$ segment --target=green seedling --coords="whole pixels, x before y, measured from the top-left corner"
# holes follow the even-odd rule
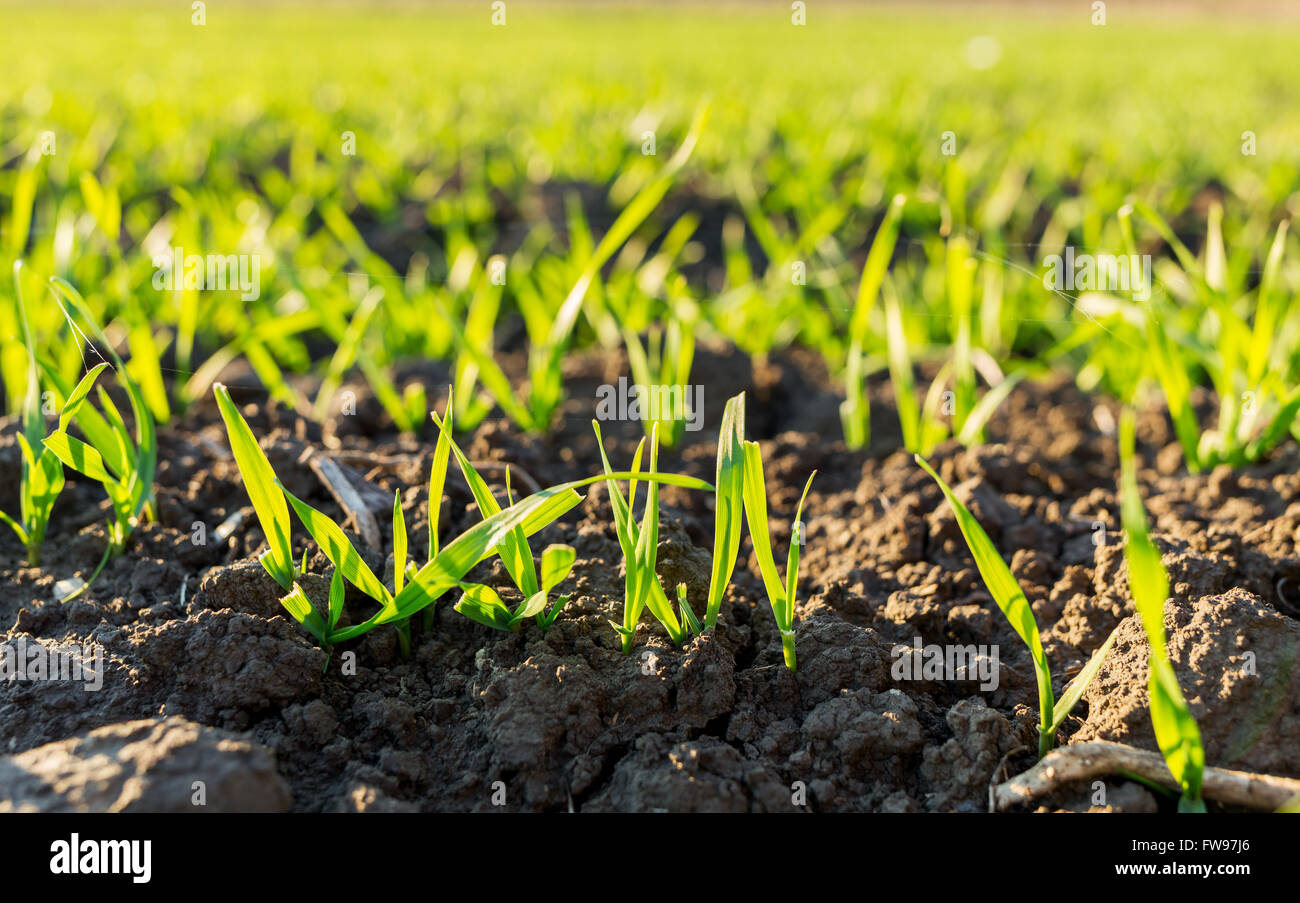
[[[231,448],[249,497],[267,540],[268,549],[259,556],[259,561],[275,581],[285,590],[291,590],[301,572],[292,555],[288,506],[269,461],[247,423],[233,403],[225,386],[217,382],[213,389],[225,425]]]
[[[548,612],[547,607],[550,592],[568,576],[577,555],[572,546],[553,544],[543,551],[541,562],[541,588],[512,611],[493,588],[482,584],[463,583],[464,595],[455,606],[455,610],[481,624],[500,630],[517,631],[525,618],[535,616],[544,631],[549,628],[569,599],[568,595],[560,596]]]
[[[26,391],[22,414],[22,429],[16,436],[22,455],[19,516],[17,520],[0,510],[0,520],[9,525],[26,548],[28,565],[35,567],[41,564],[41,550],[53,506],[64,486],[65,480],[62,462],[52,450],[44,446],[45,423],[43,418],[34,340],[23,297],[21,282],[22,262],[14,262],[14,279],[18,313],[27,359]]]
[[[128,430],[118,409],[102,386],[95,386],[102,413],[84,402],[100,366],[82,379],[86,392],[73,391],[67,398],[57,431],[44,441],[48,444],[53,439],[55,452],[68,466],[79,469],[74,461],[88,461],[87,467],[95,468],[95,453],[101,466],[93,473],[81,472],[103,482],[101,475],[106,473],[117,488],[108,490],[114,511],[114,519],[109,528],[110,543],[96,575],[108,559],[122,550],[130,533],[138,524],[153,519],[156,506],[154,480],[157,468],[157,443],[155,422],[144,394],[78,291],[72,285],[57,277],[50,277],[50,287],[68,325],[77,336],[83,336],[65,304],[69,305],[89,327],[91,336],[106,350],[128,398],[134,420],[134,432]],[[67,427],[75,420],[90,445],[79,442],[66,434]]]
[[[89,418],[77,419],[98,377],[109,365],[102,362],[87,374],[69,396],[60,415],[58,429],[43,440],[45,447],[67,466],[102,484],[111,502],[112,516],[107,525],[108,541],[102,557],[88,580],[62,600],[69,601],[82,593],[92,584],[110,559],[123,551],[130,535],[146,516],[146,508],[152,495],[153,449],[146,451],[135,443],[107,393],[99,388],[99,397],[110,434],[91,445],[70,435],[66,431],[75,418],[87,436],[96,428],[88,428]],[[137,417],[149,418],[147,412],[137,410]],[[152,440],[152,422],[146,430]]]
[[[399,492],[395,493],[392,517],[393,545],[393,575],[391,589],[378,578],[357,551],[339,525],[326,515],[290,493],[277,481],[278,487],[305,527],[345,581],[378,603],[383,611],[397,607],[409,580],[413,583],[421,570],[408,557],[408,537]],[[388,619],[397,627],[401,656],[409,657],[412,646],[409,617]],[[562,496],[546,511],[553,521],[580,502],[581,498],[575,491]],[[512,544],[516,535],[523,537],[546,524],[535,525],[525,522],[514,527],[506,536]],[[331,602],[328,624],[330,642],[337,626],[340,613]],[[302,596],[301,588],[295,583],[291,595]],[[537,604],[531,596],[527,602],[531,607]],[[436,550],[429,563],[439,559]],[[429,543],[436,546],[436,533]],[[461,613],[474,617],[469,609]],[[551,566],[558,570],[552,555]],[[546,599],[544,593],[541,602],[544,607]],[[484,595],[475,591],[476,599]],[[498,507],[492,514],[502,513]],[[476,611],[471,603],[467,608]]]
[[[393,515],[394,574],[391,593],[375,576],[337,525],[327,516],[288,493],[280,482],[250,428],[233,403],[225,386],[217,383],[214,389],[234,456],[247,492],[267,538],[268,548],[259,558],[264,568],[289,594],[281,599],[282,605],[325,646],[341,617],[345,580],[382,604],[388,604],[402,589],[408,572],[406,527],[400,504],[400,494],[395,496]],[[327,620],[316,613],[297,581],[303,571],[293,558],[290,537],[289,504],[334,565]],[[404,621],[397,625],[403,656],[409,655],[410,643],[409,625]],[[430,548],[436,547],[436,525],[431,525]]]
[[[688,589],[686,583],[682,582],[676,586],[678,605],[686,628],[690,636],[700,636],[704,630],[703,626],[688,603],[687,594]]]
[[[1137,486],[1135,444],[1135,418],[1131,408],[1124,411],[1120,426],[1122,521],[1125,537],[1124,551],[1132,595],[1150,646],[1148,686],[1152,724],[1158,745],[1172,774],[1182,789],[1179,810],[1186,812],[1206,812],[1201,796],[1205,756],[1199,729],[1181,690],[1167,651],[1164,628],[1164,606],[1169,596],[1169,579],[1160,554],[1148,534],[1146,512]]]
[[[456,611],[488,626],[515,630],[526,616],[536,616],[538,625],[544,630],[548,629],[568,601],[568,595],[561,597],[548,611],[547,606],[550,591],[568,575],[577,554],[571,546],[554,544],[544,551],[542,559],[542,578],[539,583],[537,565],[528,542],[526,531],[522,527],[514,529],[501,544],[498,551],[511,578],[525,599],[515,612],[511,612],[493,588],[477,584],[465,584],[465,597],[454,607]],[[449,389],[446,411],[443,417],[431,412],[431,417],[439,428],[439,444],[435,452],[435,469],[441,459],[443,471],[440,482],[445,480],[447,449],[454,455],[482,516],[486,519],[502,510],[488,486],[452,437],[454,410],[453,392]],[[507,469],[507,503],[513,505]],[[569,497],[575,506],[582,497],[575,493]],[[436,539],[431,533],[431,547],[436,546]],[[431,481],[430,496],[432,501],[434,488]],[[441,484],[436,490],[441,497]]]
[[[460,236],[460,250],[453,253],[449,238],[448,257],[456,262],[452,268],[458,268],[462,260],[473,261],[472,281],[464,288],[468,297],[462,322],[456,322],[450,333],[460,342],[461,350],[456,352],[452,383],[463,389],[457,395],[454,414],[462,429],[472,429],[491,411],[493,404],[488,394],[476,392],[480,368],[475,356],[467,348],[479,349],[482,354],[490,354],[494,341],[494,329],[501,316],[504,287],[479,264],[479,253],[467,237]],[[525,324],[531,335],[541,327],[534,322],[547,308],[545,300],[529,295],[528,300],[519,302],[520,313],[526,315]],[[519,249],[519,267],[525,271],[536,262],[529,250]],[[508,271],[516,269],[512,264]]]
[[[401,431],[411,433],[423,428],[427,402],[422,387],[411,383],[400,393],[380,359],[381,343],[376,347],[366,347],[365,338],[373,316],[380,303],[399,325],[402,332],[414,335],[440,330],[452,313],[441,310],[431,323],[427,310],[417,314],[406,300],[402,280],[385,259],[369,249],[359,231],[336,201],[322,201],[318,209],[326,228],[377,284],[362,294],[350,321],[342,321],[333,305],[317,305],[320,318],[336,343],[336,350],[315,401],[317,416],[328,407],[345,371],[354,363],[364,374],[376,398]],[[318,296],[318,291],[301,286],[297,279],[289,277],[308,296]],[[259,375],[268,387],[281,387],[279,382],[268,382],[259,369]],[[255,336],[244,339],[250,347],[257,347]],[[268,354],[266,364],[275,363]]]
[[[322,421],[328,414],[335,395],[338,391],[348,370],[355,364],[361,351],[364,338],[373,317],[384,297],[384,290],[377,286],[370,289],[363,297],[340,339],[323,378],[312,407],[312,417]]]
[[[337,575],[381,605],[381,609],[392,609],[395,600],[403,591],[406,578],[413,576],[414,568],[408,570],[406,549],[407,539],[398,493],[394,501],[394,563],[392,588],[387,587],[366,563],[338,524],[329,517],[296,497],[277,481],[277,486],[304,526],[333,565]],[[335,594],[332,586],[328,619],[322,632],[320,623],[310,623],[297,615],[307,598],[298,583],[294,583],[288,597],[281,602],[311,632],[328,645],[341,615],[341,598],[335,605]],[[395,618],[401,654],[405,659],[410,653],[409,620]]]
[[[985,428],[988,422],[1001,404],[1024,377],[1025,373],[1019,372],[1006,375],[1000,381],[985,392],[973,406],[958,429],[956,436],[957,441],[966,447],[970,447],[983,444],[985,440]]]
[[[711,631],[716,625],[725,592],[734,571],[739,549],[744,515],[745,448],[744,439],[745,396],[743,392],[727,401],[718,440],[715,491],[715,529],[711,573],[704,628]]]
[[[872,242],[862,274],[849,328],[850,343],[846,371],[846,398],[841,407],[841,416],[846,443],[853,449],[865,448],[870,438],[870,406],[865,386],[864,355],[869,333],[871,312],[890,263],[898,237],[902,213],[906,202],[906,197],[900,194],[894,197]]]
[[[638,445],[631,470],[626,477],[630,481],[626,500],[615,480],[623,478],[613,472],[606,454],[598,421],[592,423],[609,485],[609,493],[616,531],[625,561],[625,594],[622,624],[610,622],[621,638],[623,653],[630,653],[640,616],[647,607],[664,627],[673,643],[681,646],[688,638],[696,616],[683,613],[681,620],[674,612],[656,574],[659,514],[658,508],[660,475],[658,471],[658,424],[651,426],[649,471],[642,475],[640,466],[646,443],[644,438]],[[634,511],[638,481],[648,482],[646,503],[641,523],[636,523]],[[686,607],[684,594],[679,594],[679,605]],[[715,488],[700,481],[700,488]]]
[[[439,525],[442,501],[450,455],[451,429],[440,429],[431,466],[428,487],[427,561],[431,561],[437,556],[440,549],[439,534]],[[430,631],[433,626],[433,608],[424,609],[423,624],[425,631]],[[452,418],[453,402],[450,389],[447,405],[448,421]]]
[[[45,446],[67,466],[101,483],[110,499],[112,515],[107,527],[108,540],[104,553],[88,580],[64,598],[65,602],[83,593],[94,581],[110,559],[122,551],[134,529],[154,516],[155,501],[154,478],[157,467],[157,446],[154,417],[143,393],[75,287],[58,277],[51,277],[50,286],[56,301],[74,335],[83,336],[66,304],[72,308],[89,327],[91,335],[107,351],[129,400],[134,420],[134,432],[128,429],[119,410],[107,392],[94,382],[109,363],[102,363],[88,373],[66,398],[56,431],[43,440]],[[86,403],[92,386],[96,391],[102,413]],[[74,421],[86,438],[86,442],[67,434]]]
[[[794,617],[800,550],[804,540],[804,525],[802,521],[802,508],[817,471],[810,474],[797,507],[787,558],[785,584],[779,577],[772,550],[768,521],[767,496],[761,451],[757,442],[744,441],[743,507],[756,557],[776,623],[780,632],[785,666],[793,672],[796,668]]]
[[[889,371],[905,449],[917,454],[928,455],[946,435],[946,429],[940,422],[938,430],[934,430],[931,422],[922,420],[920,403],[917,396],[908,339],[898,298],[892,282],[885,281],[883,291]]]
[[[1052,749],[1057,733],[1096,675],[1115,641],[1117,633],[1113,632],[1066,689],[1058,701],[1054,698],[1050,665],[1043,649],[1039,632],[1032,610],[1023,591],[986,532],[946,483],[921,456],[915,454],[914,459],[937,483],[954,511],[960,529],[986,587],[1011,626],[1029,649],[1035,668],[1040,710],[1038,755],[1040,759]]]

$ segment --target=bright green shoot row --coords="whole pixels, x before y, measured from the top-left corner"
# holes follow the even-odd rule
[[[484,262],[469,235],[448,238],[451,272],[446,286],[432,285],[418,260],[404,276],[375,253],[338,203],[322,200],[320,214],[333,241],[367,273],[345,292],[305,284],[298,273],[285,272],[290,294],[275,306],[255,302],[242,314],[214,301],[223,329],[234,330],[192,375],[188,355],[170,394],[158,362],[173,340],[178,361],[194,341],[194,292],[179,293],[183,316],[174,339],[163,308],[129,302],[115,309],[106,300],[131,288],[140,273],[119,258],[80,317],[84,323],[112,314],[132,353],[124,368],[156,422],[203,394],[221,368],[242,355],[275,399],[306,409],[284,374],[316,366],[306,338],[318,333],[333,344],[311,407],[317,416],[327,413],[347,372],[359,370],[399,430],[420,431],[426,423],[424,390],[416,381],[397,387],[390,368],[405,356],[450,358],[461,393],[454,413],[463,427],[471,427],[496,406],[526,430],[546,431],[563,399],[562,367],[584,321],[602,347],[625,347],[630,369],[639,384],[682,385],[690,378],[697,332],[731,339],[760,361],[774,349],[797,341],[816,349],[844,379],[843,430],[850,448],[865,448],[871,440],[867,377],[887,368],[906,449],[927,456],[949,435],[968,446],[982,442],[989,419],[1023,377],[1052,367],[1072,369],[1083,388],[1103,386],[1134,404],[1148,383],[1160,387],[1190,471],[1250,464],[1299,431],[1300,397],[1295,374],[1300,350],[1300,315],[1291,303],[1295,278],[1287,250],[1296,243],[1286,221],[1268,227],[1267,253],[1257,262],[1252,246],[1264,226],[1252,225],[1243,242],[1226,243],[1223,208],[1212,204],[1199,257],[1149,204],[1135,200],[1083,238],[1137,255],[1134,214],[1170,249],[1174,260],[1158,259],[1153,298],[1133,303],[1116,293],[1088,292],[1070,300],[1062,318],[1041,320],[1052,341],[1016,342],[1055,299],[1039,285],[1013,305],[1004,290],[1008,263],[1000,236],[962,231],[959,195],[934,204],[932,193],[887,202],[842,324],[807,295],[811,287],[779,296],[772,274],[756,283],[740,241],[726,231],[728,290],[706,300],[695,299],[679,266],[699,217],[685,213],[663,234],[661,250],[650,256],[641,229],[679,176],[700,138],[707,106],[700,108],[673,159],[647,177],[597,243],[577,203],[571,206],[568,257],[547,254],[554,237],[543,224],[507,261],[499,255]],[[788,240],[763,215],[749,185],[741,194],[748,224],[780,270],[798,255],[821,257],[828,268],[818,288],[837,302],[847,262],[832,230],[845,222],[842,204]],[[510,313],[506,297],[512,297],[526,334],[529,364],[522,397],[499,362],[493,334]],[[81,192],[102,232],[123,215],[113,212],[112,192],[86,174]],[[27,412],[33,375],[0,354],[0,375]],[[1215,423],[1201,423],[1194,406],[1196,388],[1207,381],[1219,404]],[[79,360],[59,351],[40,365],[68,383]],[[41,351],[40,328],[30,328],[17,284],[15,310],[25,342]],[[660,420],[660,439],[671,448],[682,438],[683,422],[676,416]],[[1070,230],[1050,224],[1041,247],[1058,247]],[[915,365],[937,367],[926,391],[917,391]],[[20,511],[15,522],[25,537],[34,536]],[[938,216],[939,232],[916,231]]]
[[[624,652],[630,652],[643,611],[649,609],[676,645],[715,627],[739,549],[742,517],[748,522],[756,556],[781,637],[785,663],[795,669],[794,618],[800,551],[804,535],[802,508],[813,479],[809,478],[797,508],[784,581],[777,575],[768,528],[767,494],[759,445],[744,440],[744,394],[728,400],[719,442],[717,488],[700,479],[658,471],[658,425],[652,426],[647,467],[643,469],[647,442],[641,440],[628,471],[616,472],[608,460],[598,422],[593,423],[605,473],[551,488],[515,502],[507,481],[505,509],[453,438],[454,396],[450,391],[445,415],[432,414],[439,431],[429,482],[429,532],[425,564],[412,560],[399,493],[393,508],[393,579],[388,586],[374,573],[337,523],[285,489],[225,387],[217,384],[215,394],[245,486],[269,545],[260,558],[264,568],[288,593],[281,603],[323,646],[331,646],[386,623],[396,624],[403,653],[409,653],[409,616],[426,611],[448,591],[459,588],[462,594],[454,610],[483,625],[512,632],[533,616],[543,631],[552,625],[570,598],[566,594],[551,602],[551,594],[569,574],[577,558],[573,547],[557,543],[544,549],[538,564],[527,538],[560,518],[582,500],[576,489],[599,483],[607,483],[615,529],[625,560],[625,593],[622,623],[613,623]],[[690,606],[685,584],[677,586],[675,610],[658,578],[659,488],[663,484],[715,491],[717,507],[714,562],[703,624]],[[328,602],[323,613],[300,586],[302,567],[296,562],[291,543],[290,507],[335,568]],[[448,465],[454,455],[483,520],[444,547],[437,526]],[[512,609],[492,586],[464,581],[471,569],[496,554],[523,599]],[[379,611],[361,624],[341,628],[343,583],[354,587],[378,604]],[[647,493],[639,522],[635,514],[638,490],[644,482]]]
[[[563,596],[548,608],[549,595],[567,576],[577,556],[571,546],[555,545],[543,550],[540,575],[526,538],[553,523],[582,501],[576,490],[600,482],[647,482],[654,493],[661,482],[694,489],[712,489],[708,482],[676,474],[614,472],[545,489],[516,502],[507,496],[509,507],[502,509],[484,482],[451,437],[451,414],[435,419],[441,432],[430,480],[431,502],[427,561],[422,566],[411,560],[399,495],[395,500],[393,513],[394,577],[390,587],[377,577],[337,523],[285,489],[223,385],[215,389],[240,471],[270,547],[261,559],[264,567],[290,593],[282,599],[285,609],[325,647],[355,638],[383,624],[396,624],[404,653],[409,651],[409,617],[434,605],[445,593],[458,588],[464,593],[455,610],[477,622],[499,629],[516,630],[528,616],[536,616],[542,629],[549,628],[568,600]],[[296,580],[302,571],[294,565],[288,519],[289,506],[334,567],[336,577],[370,597],[380,609],[362,623],[341,627],[342,595],[332,584],[327,611],[323,615]],[[484,519],[444,546],[438,536],[439,507],[450,455],[454,453]],[[512,611],[492,588],[464,580],[476,565],[498,554],[524,596],[524,602]]]

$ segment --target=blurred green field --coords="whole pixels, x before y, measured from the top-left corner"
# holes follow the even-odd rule
[[[1273,282],[1275,319],[1257,323],[1258,289],[1277,226],[1300,210],[1300,28],[1294,20],[1219,21],[1149,9],[1093,26],[1086,8],[852,7],[813,3],[804,26],[792,25],[789,5],[699,8],[508,3],[505,26],[493,25],[491,5],[207,4],[205,25],[192,25],[189,4],[0,6],[10,51],[0,92],[0,255],[23,262],[38,355],[69,385],[80,374],[82,349],[42,282],[55,275],[76,286],[128,355],[160,421],[205,395],[220,366],[243,354],[281,401],[327,413],[330,397],[302,397],[286,375],[363,369],[400,427],[420,430],[427,419],[421,390],[389,382],[394,363],[427,356],[454,362],[464,427],[496,406],[529,428],[544,430],[556,406],[540,375],[574,345],[645,343],[646,373],[689,383],[689,353],[673,335],[717,336],[759,356],[796,342],[820,351],[853,404],[854,382],[888,365],[888,307],[857,291],[865,255],[893,195],[908,197],[883,294],[897,298],[907,360],[950,361],[953,383],[997,382],[1003,373],[1061,368],[1129,400],[1144,386],[1171,385],[1132,350],[1163,341],[1185,382],[1270,400],[1241,442],[1286,406],[1300,327],[1288,302],[1300,281],[1299,240],[1284,235]],[[1137,249],[1156,256],[1157,297],[1145,314],[1125,300],[1091,301],[1042,289],[1043,259],[1066,248],[1123,253],[1122,207],[1135,199],[1169,222],[1191,255],[1179,261],[1151,219],[1134,218]],[[193,254],[257,255],[260,293],[154,288],[155,258],[178,246]],[[712,103],[696,147],[625,242],[598,247],[620,211],[670,164],[704,98]],[[22,408],[28,378],[13,286],[0,280],[0,367],[9,412]],[[492,367],[505,335],[531,352],[531,382],[512,391]],[[556,328],[562,303],[589,268],[595,272],[571,331]],[[1264,337],[1272,338],[1265,375],[1244,349]],[[491,255],[502,254],[504,286],[492,280]]]

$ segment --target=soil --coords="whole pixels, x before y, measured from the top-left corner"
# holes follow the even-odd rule
[[[796,614],[799,670],[789,672],[747,538],[717,631],[676,648],[647,613],[628,656],[608,622],[622,617],[622,559],[603,487],[532,543],[568,542],[578,550],[568,606],[550,631],[493,632],[455,613],[444,597],[427,632],[415,625],[411,658],[401,658],[394,629],[381,628],[326,655],[278,606],[279,590],[254,559],[263,541],[211,400],[161,430],[157,523],[142,527],[86,594],[69,603],[54,602],[54,583],[92,568],[104,546],[103,490],[72,474],[55,511],[42,568],[27,567],[15,536],[0,534],[0,642],[91,643],[106,655],[102,690],[66,681],[0,681],[0,773],[49,774],[46,787],[0,780],[0,808],[183,808],[202,779],[212,808],[290,808],[304,811],[639,810],[985,811],[990,780],[1031,764],[1037,706],[1031,661],[986,591],[939,489],[903,451],[887,387],[873,386],[873,445],[851,453],[839,439],[838,397],[816,356],[796,350],[753,363],[733,350],[699,354],[692,380],[705,387],[705,428],[661,456],[661,467],[712,479],[717,427],[727,397],[747,391],[747,434],[763,444],[777,560],[783,560],[798,493],[814,468]],[[1259,466],[1188,476],[1161,412],[1141,417],[1142,487],[1174,590],[1165,612],[1171,657],[1215,765],[1300,778],[1300,552],[1300,450],[1288,444]],[[1010,561],[1041,626],[1057,695],[1116,627],[1116,648],[1065,729],[1072,739],[1109,739],[1155,749],[1146,706],[1146,642],[1133,614],[1119,546],[1114,406],[1061,381],[1019,386],[990,423],[988,444],[970,451],[948,442],[931,457]],[[320,425],[264,401],[250,374],[231,369],[223,375],[287,488],[338,519],[343,515],[303,455],[339,452],[348,478],[390,500],[400,490],[413,545],[425,534],[431,441],[399,436],[363,385],[351,385],[357,412]],[[503,420],[487,420],[461,441],[473,460],[507,463],[545,486],[601,470],[590,423],[596,387],[627,373],[622,359],[591,352],[567,361],[569,400],[549,437],[524,436]],[[668,590],[683,581],[698,614],[708,591],[713,495],[668,487],[663,492],[658,572]],[[996,645],[1001,664],[997,689],[982,691],[977,680],[895,680],[893,647],[921,643]],[[1116,776],[1102,802],[1091,786],[1063,787],[1042,808],[1150,811],[1172,802]],[[20,467],[13,420],[0,433],[0,509],[16,511]],[[453,466],[443,506],[442,536],[452,536],[480,517]],[[630,462],[642,425],[617,421],[602,425],[614,464]],[[422,364],[399,375],[424,382],[441,410],[448,373]],[[119,784],[86,788],[106,750],[118,750]],[[331,566],[319,552],[309,558],[308,594],[323,592]],[[494,559],[473,575],[511,598],[505,569]],[[365,597],[349,596],[346,618],[368,617]],[[245,519],[224,539],[217,527],[242,511]],[[379,571],[387,551],[362,549]],[[309,544],[295,520],[295,549]]]

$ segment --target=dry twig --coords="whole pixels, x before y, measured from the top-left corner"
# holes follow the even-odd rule
[[[353,522],[363,541],[371,548],[377,550],[382,549],[379,527],[375,516],[335,461],[324,455],[312,455],[309,460],[310,466],[338,504]]]
[[[1027,803],[1069,783],[1108,774],[1125,772],[1177,791],[1179,787],[1159,753],[1105,741],[1094,741],[1066,746],[1053,751],[1027,771],[997,786],[993,792],[997,810],[1004,810],[1014,805]],[[1228,804],[1273,811],[1300,793],[1300,780],[1210,767],[1205,767],[1202,793],[1205,798]]]

